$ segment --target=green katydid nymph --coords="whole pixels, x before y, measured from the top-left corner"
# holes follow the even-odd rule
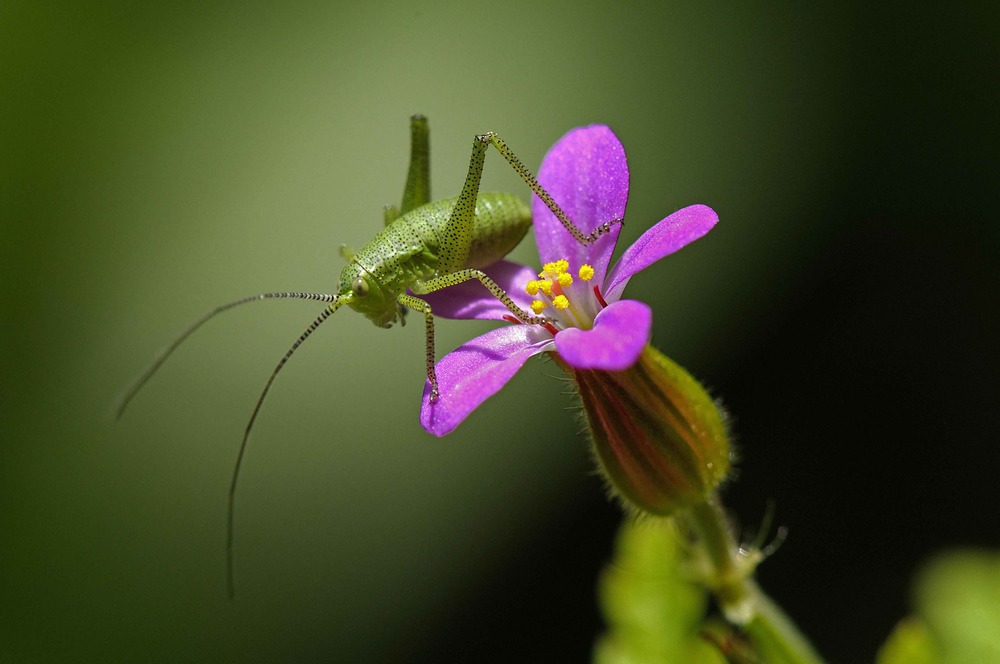
[[[344,305],[364,314],[377,326],[387,328],[397,321],[403,323],[407,308],[424,314],[426,330],[426,365],[432,400],[439,398],[435,371],[434,318],[430,305],[419,296],[476,278],[522,323],[545,325],[548,319],[524,311],[482,270],[505,257],[522,239],[532,223],[530,209],[519,197],[504,193],[479,193],[485,154],[492,144],[577,241],[587,245],[608,232],[618,220],[603,224],[590,234],[582,233],[497,135],[489,132],[474,138],[470,167],[460,195],[454,198],[431,202],[429,175],[429,129],[427,119],[419,114],[411,118],[411,159],[400,208],[385,208],[385,227],[357,253],[341,248],[341,254],[347,261],[336,293],[274,292],[257,294],[220,305],[189,326],[161,352],[122,398],[117,413],[119,418],[131,400],[173,352],[190,335],[215,315],[246,303],[270,299],[298,299],[322,302],[328,305],[289,348],[270,375],[249,418],[238,453],[228,495],[227,564],[230,595],[233,589],[232,558],[234,499],[240,467],[254,422],[275,378],[294,352],[323,322]]]

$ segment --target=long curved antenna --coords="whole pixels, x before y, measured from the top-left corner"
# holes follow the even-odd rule
[[[226,550],[227,578],[227,587],[229,598],[235,597],[233,554],[235,495],[240,469],[247,447],[249,436],[262,405],[276,377],[289,359],[299,347],[325,320],[339,309],[350,298],[334,298],[331,303],[309,326],[299,337],[277,364],[264,387],[259,397],[246,426],[235,464],[228,495],[227,534]]]
[[[337,296],[329,294],[294,292],[270,292],[246,297],[218,306],[188,327],[165,349],[157,356],[147,369],[128,390],[120,401],[116,413],[116,419],[120,419],[129,403],[174,351],[178,347],[193,333],[205,323],[218,314],[243,304],[267,299],[292,298],[332,303],[337,300]]]

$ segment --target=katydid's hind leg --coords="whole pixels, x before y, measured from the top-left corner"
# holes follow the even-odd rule
[[[469,168],[463,188],[456,201],[442,234],[446,241],[440,243],[438,249],[438,274],[454,273],[465,268],[472,243],[475,220],[475,211],[485,159],[485,155],[489,142],[483,140],[483,135],[474,138]]]
[[[426,346],[426,369],[431,388],[430,400],[434,403],[439,397],[439,390],[435,367],[435,359],[434,322],[431,305],[421,299],[404,293],[397,296],[397,303],[407,308],[419,311],[425,316]]]
[[[415,293],[426,294],[473,279],[477,279],[520,321],[525,324],[544,325],[551,322],[547,317],[530,314],[521,309],[494,280],[480,270],[472,268],[466,268],[454,272],[435,277],[426,281],[414,284],[411,288]]]
[[[548,207],[572,236],[583,245],[588,245],[609,232],[614,225],[622,223],[622,220],[614,220],[601,224],[588,235],[579,230],[549,194],[542,188],[533,175],[495,133],[490,132],[475,137],[466,180],[446,225],[444,235],[448,239],[439,246],[439,274],[446,275],[458,273],[464,269],[471,245],[475,218],[475,208],[481,180],[486,151],[490,145],[494,146],[532,190]],[[527,316],[515,303],[499,298],[523,322]],[[480,272],[481,276],[471,275],[463,279],[478,278],[482,281],[486,276]],[[451,283],[438,287],[443,288]]]
[[[588,234],[583,233],[568,217],[547,191],[539,184],[531,172],[507,146],[505,142],[495,133],[491,132],[478,136],[477,139],[485,144],[492,144],[536,195],[540,198],[566,229],[580,244],[587,245],[592,243],[602,236],[610,232],[613,226],[623,223],[622,219],[610,220],[599,225],[593,231]]]
[[[411,155],[407,179],[399,213],[404,214],[430,201],[429,125],[426,116],[417,114],[411,117],[410,121],[411,129]],[[391,223],[387,217],[386,224]]]

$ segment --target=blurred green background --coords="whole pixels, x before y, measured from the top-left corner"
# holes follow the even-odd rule
[[[115,423],[114,401],[172,335],[215,304],[264,290],[332,290],[342,265],[338,245],[361,246],[381,225],[381,205],[400,199],[408,154],[408,117],[417,111],[431,118],[433,194],[454,196],[463,181],[473,134],[495,129],[533,169],[553,142],[572,127],[597,122],[611,124],[628,150],[633,185],[621,249],[662,216],[693,202],[713,205],[722,221],[708,237],[633,280],[629,295],[655,306],[654,342],[727,400],[741,448],[740,472],[727,491],[730,505],[752,530],[771,497],[791,538],[761,570],[762,581],[836,662],[866,659],[907,607],[907,580],[920,561],[944,545],[1000,545],[994,513],[998,465],[997,146],[997,5],[915,3],[901,14],[864,3],[446,3],[5,3],[0,4],[0,658],[6,661],[581,661],[600,627],[592,592],[620,513],[606,500],[553,365],[536,360],[447,439],[429,437],[417,424],[423,373],[421,325],[380,331],[352,312],[342,311],[302,348],[277,382],[255,430],[237,494],[237,599],[226,599],[224,565],[226,491],[240,435],[256,396],[276,361],[319,309],[302,302],[269,302],[228,313],[194,336]],[[528,193],[500,158],[490,154],[483,187]],[[437,345],[442,353],[489,326],[443,321]],[[534,264],[533,242],[526,241],[514,258]]]

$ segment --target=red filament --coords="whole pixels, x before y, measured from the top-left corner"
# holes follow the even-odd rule
[[[607,308],[608,304],[605,300],[601,293],[598,285],[594,285],[594,291],[595,295],[599,303],[601,304],[602,308]]]

